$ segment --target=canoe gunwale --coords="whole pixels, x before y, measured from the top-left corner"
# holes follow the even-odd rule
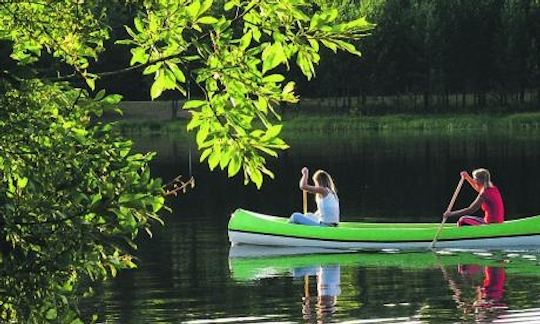
[[[233,229],[228,232],[237,232],[241,233],[262,235],[278,237],[282,237],[303,239],[320,241],[337,242],[365,243],[412,243],[427,242],[431,243],[433,240],[423,240],[421,239],[415,240],[350,240],[327,238],[312,237],[308,236],[292,235],[279,234],[258,232],[254,231],[249,231]],[[496,239],[520,237],[536,236],[540,235],[540,231],[539,233],[528,233],[524,234],[504,235],[490,236],[476,237],[452,238],[438,239],[438,242],[451,241],[475,240]]]

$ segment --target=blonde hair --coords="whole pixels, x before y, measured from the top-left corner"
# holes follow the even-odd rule
[[[490,185],[491,179],[490,173],[487,169],[483,168],[480,168],[473,171],[472,170],[472,174],[473,178],[477,180],[483,184],[485,188],[486,187]]]
[[[337,190],[335,186],[334,182],[332,178],[326,171],[322,170],[317,170],[313,175],[313,181],[317,183],[321,186],[325,187],[329,189],[335,194],[337,194]]]

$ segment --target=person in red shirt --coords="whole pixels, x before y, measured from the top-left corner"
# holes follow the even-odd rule
[[[459,217],[457,224],[458,226],[471,225],[480,225],[485,224],[500,223],[504,222],[504,204],[499,190],[491,181],[489,170],[481,168],[473,171],[472,174],[472,178],[466,171],[462,171],[460,174],[462,178],[466,180],[478,194],[476,198],[469,207],[454,211],[448,211],[443,214],[443,217]],[[484,217],[469,216],[481,208],[484,212]]]

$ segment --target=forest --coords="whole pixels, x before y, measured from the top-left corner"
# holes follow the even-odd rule
[[[464,0],[448,1],[426,0],[383,1],[379,0],[344,0],[334,2],[346,18],[361,15],[366,16],[368,21],[376,24],[370,35],[357,43],[362,54],[360,58],[341,52],[335,54],[329,49],[321,50],[321,62],[314,79],[307,81],[299,70],[291,65],[290,77],[296,81],[301,98],[318,98],[305,104],[313,111],[322,111],[330,113],[344,113],[357,112],[361,114],[414,113],[429,113],[519,112],[537,109],[540,102],[540,0]],[[123,94],[127,100],[149,100],[149,93],[138,90],[149,86],[152,80],[143,78],[138,73],[127,73],[121,76],[125,82],[117,82],[117,78],[103,80],[106,87]],[[123,49],[116,49],[104,57],[99,66],[103,71],[111,70],[131,54]],[[171,93],[162,97],[168,99],[174,98],[176,94]],[[197,87],[193,87],[194,96],[199,95]]]

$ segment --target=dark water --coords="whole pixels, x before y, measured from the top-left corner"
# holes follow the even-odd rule
[[[322,168],[333,174],[339,191],[343,220],[408,221],[439,221],[459,179],[459,171],[480,167],[489,168],[506,201],[507,219],[536,214],[540,211],[539,191],[540,139],[537,133],[497,134],[482,132],[458,134],[303,134],[303,141],[290,141],[292,148],[270,163],[270,167],[276,174],[276,180],[266,182],[262,190],[243,186],[242,179],[228,179],[223,172],[210,173],[205,165],[197,164],[196,152],[192,152],[192,172],[197,182],[196,188],[169,203],[174,213],[163,215],[167,226],[155,228],[153,239],[142,239],[139,243],[139,269],[125,272],[98,288],[96,297],[88,308],[96,307],[101,319],[119,323],[174,323],[336,322],[364,323],[377,319],[383,322],[434,322],[507,321],[540,319],[540,253],[536,251],[506,251],[495,253],[473,253],[453,252],[449,255],[429,253],[384,253],[306,258],[305,254],[278,258],[275,251],[264,252],[261,258],[250,257],[250,252],[230,250],[226,229],[230,213],[239,207],[277,215],[287,215],[302,208],[302,195],[297,187],[301,167]],[[163,137],[149,137],[137,140],[139,151],[158,151],[158,157],[152,167],[156,176],[168,179],[180,174],[188,175],[190,145]],[[464,186],[455,207],[466,207],[475,196],[472,190]]]

